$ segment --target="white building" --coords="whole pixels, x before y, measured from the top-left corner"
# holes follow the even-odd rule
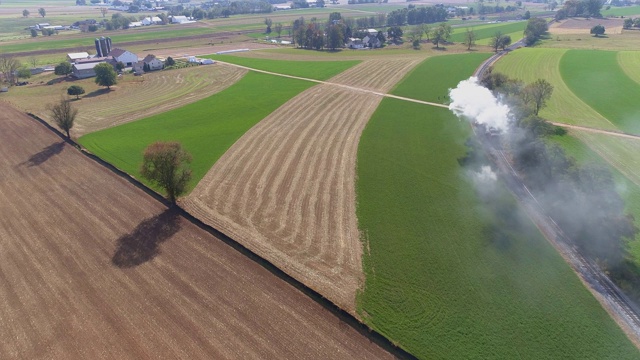
[[[86,59],[87,59],[91,56],[86,52],[80,52],[78,53],[71,53],[67,54],[67,58],[69,62],[75,63],[77,60]]]
[[[154,17],[147,17],[145,18],[141,21],[142,25],[149,26],[147,25],[162,24],[162,20],[158,17],[156,16],[152,16]]]
[[[125,64],[125,66],[129,67],[133,65],[134,63],[138,62],[138,58],[137,55],[130,52],[126,50],[115,48],[108,55],[112,57],[117,62],[121,62]]]
[[[185,16],[172,16],[171,18],[171,22],[174,24],[184,24],[193,23],[196,21],[191,20]]]
[[[158,59],[153,55],[148,55],[143,59],[143,63],[147,65],[148,66],[150,71],[158,70],[162,69],[164,65],[162,61]]]

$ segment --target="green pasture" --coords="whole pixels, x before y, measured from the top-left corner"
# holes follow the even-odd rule
[[[626,74],[626,75],[640,85],[640,51],[620,51],[617,56],[618,64]]]
[[[498,30],[504,34],[522,34],[526,26],[527,21],[521,21],[517,22],[512,22],[478,25],[468,27],[476,33],[476,39],[479,43],[484,39],[489,39],[494,36]],[[454,29],[451,37],[449,41],[459,43],[464,41],[467,28],[459,27]],[[523,36],[511,36],[514,42],[520,39]]]
[[[491,358],[512,359],[572,358],[583,359],[636,359],[639,353],[565,262],[539,233],[499,182],[485,184],[482,197],[465,173],[473,173],[473,169],[462,168],[458,161],[467,152],[463,142],[472,134],[467,124],[459,121],[448,110],[392,99],[384,99],[363,132],[358,151],[357,176],[358,218],[366,249],[363,262],[366,279],[363,292],[358,296],[358,311],[368,324],[420,358],[481,359]]]
[[[356,60],[348,61],[288,61],[264,59],[252,58],[230,55],[231,54],[215,55],[206,55],[202,58],[209,58],[248,67],[255,69],[318,80],[326,80],[351,67],[360,62]]]
[[[444,96],[448,96],[448,90],[456,87],[459,82],[468,78],[472,75],[476,67],[492,55],[488,53],[464,53],[451,55],[437,56],[428,58],[415,68],[390,92],[395,95],[412,98],[425,101],[444,103],[448,102]],[[446,71],[438,71],[441,69],[446,69]]]
[[[566,84],[560,72],[560,61],[568,50],[562,49],[536,48],[521,48],[500,59],[494,66],[494,71],[501,72],[511,77],[530,83],[540,78],[548,81],[555,87],[546,107],[541,110],[541,116],[552,121],[561,122],[610,130],[616,130],[615,126],[585,102],[580,99]]]
[[[616,52],[588,50],[568,50],[560,60],[560,71],[563,80],[576,95],[623,131],[634,133],[640,133],[640,107],[638,107],[638,96],[640,92],[640,84],[630,79],[619,66]]]
[[[221,92],[210,97],[174,110],[141,120],[86,135],[80,138],[79,142],[90,151],[124,171],[140,179],[139,169],[144,148],[155,141],[178,141],[193,155],[191,167],[194,173],[189,188],[193,188],[225,151],[251,127],[294,96],[313,85],[311,82],[253,72],[249,72],[238,82]]]
[[[635,6],[613,7],[612,7],[608,10],[604,9],[600,12],[604,16],[621,16],[640,15],[640,5]]]

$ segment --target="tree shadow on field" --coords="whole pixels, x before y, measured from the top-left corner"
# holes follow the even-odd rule
[[[123,236],[117,240],[117,248],[112,259],[112,263],[116,266],[122,268],[129,268],[137,266],[151,260],[160,253],[159,245],[170,238],[180,230],[181,226],[181,220],[177,210],[169,208],[160,214],[145,220],[138,225],[131,233]]]
[[[52,157],[60,153],[64,148],[65,141],[60,142],[52,144],[44,148],[37,153],[30,156],[28,160],[23,163],[25,165],[31,167],[40,165],[45,162]]]
[[[102,88],[97,90],[96,90],[89,93],[83,96],[83,98],[90,98],[99,96],[111,92],[112,89]]]

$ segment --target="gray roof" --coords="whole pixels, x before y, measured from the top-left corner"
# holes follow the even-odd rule
[[[87,70],[92,69],[96,66],[102,62],[95,62],[93,63],[88,63],[78,64],[74,64],[73,67],[74,68],[78,70]]]

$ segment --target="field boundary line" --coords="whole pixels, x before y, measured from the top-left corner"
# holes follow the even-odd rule
[[[212,235],[216,238],[264,268],[278,278],[284,281],[333,314],[341,321],[394,356],[399,359],[417,359],[416,357],[376,330],[368,326],[357,318],[341,308],[318,292],[304,284],[256,253],[212,226],[205,223],[179,205],[173,205],[164,197],[131,175],[123,171],[89,151],[71,139],[67,138],[64,134],[41,118],[31,113],[26,113],[30,118],[41,124],[75,148],[82,154],[89,159],[104,167],[143,191],[164,205],[168,208],[173,207],[182,217],[201,229]]]
[[[263,70],[253,68],[217,60],[214,60],[220,64],[238,67],[249,71],[253,71],[271,75],[278,76],[307,81],[319,84],[322,84],[339,87],[353,91],[370,94],[378,96],[391,98],[411,102],[449,109],[448,105],[425,101],[411,98],[394,95],[387,93],[371,90],[343,84],[302,77]]]
[[[554,125],[565,128],[578,130],[592,133],[596,133],[606,135],[619,137],[636,140],[640,140],[640,135],[631,134],[626,132],[618,131],[605,130],[591,127],[575,125],[558,122],[549,122]]]

